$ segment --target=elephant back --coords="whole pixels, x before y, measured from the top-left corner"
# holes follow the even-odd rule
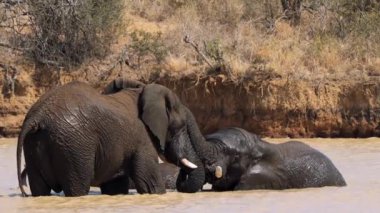
[[[124,89],[132,89],[141,88],[145,86],[145,84],[139,81],[127,79],[125,78],[117,78],[108,84],[107,84],[102,93],[103,94],[111,94],[116,93]]]

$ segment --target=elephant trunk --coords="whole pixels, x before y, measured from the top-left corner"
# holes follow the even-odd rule
[[[174,139],[168,146],[165,150],[166,154],[164,155],[171,157],[167,159],[181,168],[176,181],[176,187],[179,192],[193,193],[199,191],[202,187],[205,182],[205,172],[204,167],[202,162],[196,153],[190,141],[189,137],[187,133],[186,128],[184,128],[175,135]]]
[[[192,193],[199,191],[201,189],[205,182],[205,173],[204,168],[200,161],[199,160],[200,166],[198,168],[190,171],[189,170],[188,168],[181,168],[177,178],[176,187],[179,192],[183,192]]]
[[[192,169],[188,167],[181,166],[181,168],[177,178],[176,187],[179,192],[183,192],[192,193],[199,191],[201,189],[205,182],[205,172],[204,167],[201,161],[197,155],[196,155],[195,151],[189,142],[187,142],[185,148],[186,154],[191,162],[192,162],[198,166],[196,167],[198,168]]]
[[[190,138],[191,143],[194,148],[194,149],[201,160],[203,164],[215,161],[216,155],[218,151],[218,147],[217,147],[210,143],[206,141],[205,137],[202,134],[193,115],[189,109],[186,109],[187,127],[188,134]]]

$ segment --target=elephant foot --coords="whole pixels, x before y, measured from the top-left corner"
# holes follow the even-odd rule
[[[101,185],[100,187],[101,191],[102,194],[111,195],[124,194],[128,194],[129,192],[129,178],[126,176],[120,176],[102,184]]]
[[[154,153],[154,150],[149,151],[143,150],[139,150],[136,154],[134,158],[133,165],[133,170],[131,173],[131,177],[135,185],[136,189],[139,194],[147,194],[145,193],[154,194],[162,194],[166,193],[165,185],[159,168],[158,157],[157,155],[148,155],[145,153]],[[154,147],[147,147],[152,149]]]

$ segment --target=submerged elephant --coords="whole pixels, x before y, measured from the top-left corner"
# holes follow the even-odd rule
[[[206,178],[206,182],[211,183],[215,191],[232,190],[263,189],[276,189],[297,188],[331,186],[345,186],[346,182],[340,173],[329,159],[323,154],[317,150],[301,142],[293,141],[277,145],[269,143],[261,139],[257,136],[242,129],[236,128],[229,128],[220,130],[205,137],[202,134],[192,113],[186,107],[186,121],[187,133],[193,147],[205,167]],[[179,172],[178,180],[185,179],[187,174]]]
[[[203,158],[205,163],[206,181],[212,185],[212,190],[218,191],[237,190],[266,189],[281,189],[332,186],[346,186],[344,178],[330,160],[323,154],[317,150],[302,142],[292,141],[280,144],[271,144],[261,139],[256,135],[239,128],[226,128],[205,136],[204,145],[204,154]],[[166,183],[173,183],[165,185],[172,190],[174,186],[173,182],[177,177],[178,173],[175,167],[170,166],[170,164],[161,164],[161,171]]]
[[[341,174],[333,164],[329,158],[317,150],[302,142],[292,141],[280,144],[275,144],[269,143],[263,140],[256,135],[239,128],[225,128],[206,136],[210,149],[213,149],[214,156],[209,157],[205,166],[206,170],[206,179],[212,186],[213,190],[219,191],[232,190],[271,189],[281,189],[332,186],[344,186],[347,184]]]
[[[128,177],[134,181],[138,193],[165,193],[165,187],[158,166],[158,152],[180,167],[186,178],[177,181],[177,188],[184,192],[194,192],[199,189],[204,182],[204,169],[202,163],[193,150],[186,132],[186,114],[177,96],[167,88],[156,84],[146,85],[122,79],[116,79],[107,86],[104,94],[100,94],[85,83],[75,82],[53,89],[41,97],[31,108],[26,116],[18,139],[17,152],[17,168],[19,184],[23,196],[27,196],[22,186],[21,163],[21,154],[23,149],[26,163],[26,172],[28,176],[30,188],[33,196],[50,195],[51,190],[58,192],[63,191],[66,196],[78,196],[85,195],[89,192],[90,186],[100,186],[102,193],[109,194],[128,193]]]

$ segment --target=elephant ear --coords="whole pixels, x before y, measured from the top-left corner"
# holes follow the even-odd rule
[[[261,159],[264,153],[263,147],[261,145],[261,140],[258,136],[247,131],[243,129],[235,127],[230,127],[228,128],[222,129],[212,134],[206,136],[206,141],[219,141],[224,144],[226,148],[225,150],[230,154],[237,154],[243,156],[249,155],[254,159]]]
[[[145,84],[139,81],[123,78],[119,77],[121,78],[117,78],[109,83],[104,89],[102,93],[103,94],[111,94],[116,93],[123,89],[134,88],[141,88],[145,86]]]
[[[250,154],[253,159],[258,160],[262,159],[265,154],[269,152],[269,151],[265,145],[265,143],[258,135],[254,134],[242,129],[240,129],[245,136],[247,143],[246,142],[247,148],[247,150],[250,150]]]
[[[143,91],[140,97],[140,106],[141,112],[140,117],[145,124],[156,139],[158,145],[162,152],[165,148],[165,145],[167,134],[169,127],[170,118],[169,117],[171,112],[179,102],[178,97],[171,91],[167,88],[161,85],[155,84],[150,84],[145,86]]]

